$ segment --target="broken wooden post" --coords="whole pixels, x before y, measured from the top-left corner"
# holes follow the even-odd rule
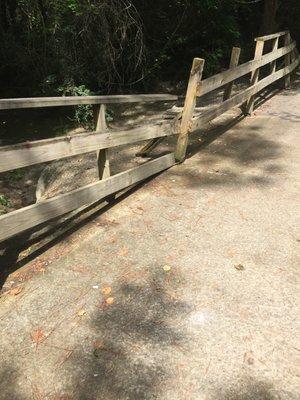
[[[193,61],[192,69],[191,69],[189,81],[185,100],[180,128],[180,131],[175,152],[175,158],[177,162],[183,162],[185,158],[188,141],[188,135],[191,128],[192,120],[196,104],[197,92],[198,87],[201,81],[205,59],[195,58]]]
[[[159,138],[156,138],[152,139],[145,144],[135,155],[138,157],[145,157],[156,147],[165,139],[162,137]]]
[[[255,51],[254,60],[257,60],[261,58],[263,54],[264,47],[265,41],[260,39],[256,39],[256,46]],[[258,81],[259,80],[259,76],[260,68],[258,68],[253,71],[251,75],[250,86],[251,86],[255,85]],[[255,96],[251,96],[247,103],[246,109],[246,113],[250,115],[252,114],[254,104]]]
[[[238,65],[241,49],[237,47],[233,47],[232,49],[230,62],[229,69],[236,67]],[[223,101],[224,101],[230,98],[234,82],[235,81],[232,81],[226,85],[225,88],[223,97]]]
[[[287,32],[287,33],[284,37],[284,45],[287,46],[291,43],[291,37],[289,32]],[[285,77],[285,89],[290,89],[290,82],[291,84],[290,74],[287,74]],[[285,67],[288,67],[291,63],[291,53],[287,54],[286,54],[284,59],[285,61]]]
[[[102,149],[97,151],[97,164],[98,174],[99,180],[108,178],[110,175],[110,169],[108,155],[108,149]],[[97,132],[104,132],[108,130],[105,113],[106,113],[106,105],[104,104],[99,104],[101,105],[96,107],[98,108],[94,108],[94,113],[96,129]]]

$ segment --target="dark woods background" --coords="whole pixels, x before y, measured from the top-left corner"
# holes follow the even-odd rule
[[[206,58],[205,74],[209,75],[228,65],[228,60],[232,46],[237,45],[242,47],[244,61],[253,56],[253,40],[255,36],[289,28],[294,38],[300,40],[300,0],[294,0],[33,0],[0,0],[0,66],[1,90],[0,97],[12,97],[45,95],[134,92],[151,91],[159,87],[160,82],[178,82],[182,80],[186,81],[193,57]]]

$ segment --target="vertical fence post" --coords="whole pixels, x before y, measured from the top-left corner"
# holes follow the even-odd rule
[[[289,31],[284,37],[284,45],[287,46],[291,43],[291,37]],[[290,65],[291,61],[291,53],[288,54],[284,56],[286,57],[284,58],[285,62],[285,67],[287,67]],[[285,88],[288,89],[290,88],[290,74],[287,74],[285,77]]]
[[[241,49],[237,47],[233,47],[232,49],[230,62],[229,69],[236,67],[238,65]],[[234,82],[233,80],[232,82],[228,83],[225,88],[223,97],[223,101],[224,101],[230,98]]]
[[[271,46],[271,52],[272,52],[278,49],[279,37],[278,37],[274,39],[273,39],[271,44],[272,48]],[[274,61],[270,63],[270,74],[273,74],[276,70],[276,60],[274,60]]]
[[[254,60],[260,59],[262,57],[264,48],[264,40],[257,40],[256,42],[256,46],[255,51]],[[258,68],[252,72],[251,76],[250,85],[254,85],[258,82],[259,78],[259,76],[260,68]],[[246,113],[250,115],[252,114],[254,104],[255,96],[251,96],[247,103],[246,109]]]
[[[177,162],[183,162],[185,158],[188,141],[188,135],[191,128],[191,124],[196,104],[197,93],[197,89],[202,77],[202,75],[204,64],[204,59],[196,58],[193,61],[192,69],[191,69],[187,91],[185,100],[180,128],[180,131],[175,152],[175,158]]]
[[[97,152],[97,162],[98,174],[99,180],[107,178],[110,176],[110,169],[108,155],[108,149],[102,149],[98,151]],[[104,104],[99,105],[101,106],[96,106],[94,109],[94,116],[95,122],[96,128],[95,126],[96,131],[99,131],[104,132],[108,130],[106,122],[106,118],[105,116],[106,110],[106,105]]]

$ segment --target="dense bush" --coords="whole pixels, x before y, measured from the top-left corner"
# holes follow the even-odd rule
[[[150,90],[153,83],[162,80],[174,81],[186,78],[193,56],[206,58],[205,74],[209,74],[216,71],[223,65],[227,65],[231,47],[238,44],[244,47],[244,58],[254,37],[264,29],[273,30],[289,27],[294,35],[299,35],[299,0],[126,0],[1,0],[0,17],[0,58],[1,97],[45,94],[74,93],[82,89],[95,92],[108,93]]]

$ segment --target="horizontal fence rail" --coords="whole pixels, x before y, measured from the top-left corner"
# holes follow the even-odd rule
[[[284,78],[285,86],[289,87],[290,75],[300,65],[300,57],[296,47],[296,43],[292,42],[288,31],[255,38],[256,46],[254,59],[238,66],[241,48],[233,47],[229,69],[202,81],[202,76],[205,60],[198,58],[194,59],[190,75],[185,101],[183,108],[177,108],[173,119],[162,119],[158,122],[126,130],[109,130],[106,123],[105,112],[106,104],[169,101],[177,101],[177,96],[166,94],[123,95],[105,96],[82,96],[4,99],[0,100],[0,110],[27,108],[67,106],[89,104],[94,105],[95,117],[95,129],[91,132],[0,147],[0,173],[41,163],[92,152],[97,156],[98,181],[80,188],[11,212],[0,217],[0,242],[29,229],[115,194],[152,176],[171,167],[176,163],[185,159],[189,133],[203,128],[206,124],[234,107],[241,106],[245,114],[251,114],[256,94],[279,79]],[[165,137],[179,134],[175,151],[118,174],[111,177],[107,149],[149,140],[136,155],[146,155],[156,147]],[[223,102],[198,114],[196,106],[196,98],[224,86]],[[235,80],[251,73],[250,86],[238,93],[232,95],[232,87]],[[270,74],[259,80],[260,68],[270,64]],[[265,42],[271,40],[270,52],[263,55]],[[279,37],[284,39],[284,46],[278,49]],[[282,58],[284,67],[278,67],[277,60]],[[169,109],[164,117],[171,114]]]
[[[170,122],[160,123],[161,124],[145,125],[131,130],[119,131],[108,131],[104,133],[98,132],[93,132],[36,141],[9,146],[0,147],[0,172],[11,170],[63,158],[77,155],[94,151],[133,143],[150,139],[173,135],[174,133],[173,126]]]
[[[176,101],[178,96],[166,94],[142,94],[138,95],[122,95],[100,96],[76,96],[54,97],[25,98],[0,99],[0,110],[10,109],[29,108],[56,107],[59,106],[88,105],[106,104],[127,103],[147,102],[166,101]]]
[[[0,217],[0,241],[36,226],[44,222],[62,215],[80,207],[84,206],[105,198],[110,195],[118,192],[164,170],[169,168],[175,164],[174,154],[167,154],[144,164],[108,178],[58,196],[23,208],[12,212]]]
[[[241,93],[238,94],[223,102],[219,105],[212,109],[206,111],[199,115],[193,122],[192,126],[192,130],[196,130],[201,128],[205,124],[221,115],[225,112],[232,108],[241,104],[247,100],[251,96],[257,93],[274,82],[290,73],[299,65],[300,61],[300,57],[298,57],[292,64],[284,68],[261,80],[253,86],[246,89]]]
[[[294,42],[289,45],[279,49],[271,53],[267,54],[263,56],[258,60],[252,60],[246,63],[240,65],[236,67],[215,75],[200,82],[197,89],[197,96],[201,96],[237,79],[251,72],[256,69],[265,65],[293,51],[296,47],[296,42]]]
[[[284,36],[290,33],[288,32],[290,31],[284,31],[280,32],[272,34],[259,37],[258,37],[253,40],[258,41],[266,41],[278,38],[282,36]]]
[[[188,142],[188,134],[201,128],[208,122],[221,115],[230,109],[237,106],[242,105],[242,110],[245,115],[251,115],[253,108],[255,95],[263,89],[274,82],[284,77],[285,83],[285,87],[288,88],[290,83],[290,75],[299,65],[300,61],[295,42],[292,42],[288,31],[283,31],[278,33],[257,38],[254,59],[238,66],[240,52],[240,48],[234,47],[232,50],[229,69],[206,79],[202,81],[202,72],[204,64],[204,60],[199,58],[194,59],[190,75],[186,97],[184,106],[181,112],[182,116],[179,135],[175,152],[175,157],[177,162],[181,162],[185,159]],[[197,115],[196,112],[196,97],[200,97],[225,85],[225,90],[223,94],[223,102]],[[234,81],[251,72],[250,86],[242,91],[242,92],[232,96],[232,89]],[[270,75],[260,80],[260,68],[269,64],[270,71]],[[263,55],[265,42],[271,40],[271,51]],[[277,60],[282,59],[284,68],[277,70]],[[284,38],[284,46],[279,48],[278,47],[280,37]]]

